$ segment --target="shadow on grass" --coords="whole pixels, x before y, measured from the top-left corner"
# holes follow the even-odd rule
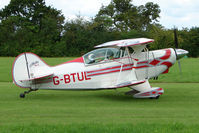
[[[33,92],[30,94],[26,95],[26,98],[24,99],[38,100],[42,100],[46,101],[51,100],[56,101],[60,101],[65,100],[63,101],[74,100],[89,101],[95,100],[116,101],[125,102],[129,102],[144,101],[142,102],[149,101],[153,101],[157,99],[136,99],[132,97],[134,96],[125,95],[124,93],[127,91],[119,91],[119,92],[112,90],[93,91],[51,91],[53,90],[43,91],[43,90],[40,92]]]

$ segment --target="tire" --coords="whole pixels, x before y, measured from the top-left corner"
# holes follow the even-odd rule
[[[23,93],[21,93],[20,96],[20,98],[25,98],[25,94]]]

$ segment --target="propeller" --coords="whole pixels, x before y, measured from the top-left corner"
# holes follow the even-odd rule
[[[175,50],[177,50],[179,45],[178,44],[178,39],[177,32],[177,28],[174,27],[174,36],[175,46],[174,50],[176,55],[176,58],[178,62],[178,66],[180,71],[180,74],[182,74],[181,64],[177,54],[177,51]]]
[[[175,46],[174,50],[176,55],[176,60],[178,61],[179,71],[180,69],[180,74],[182,74],[181,63],[180,64],[180,59],[186,55],[187,53],[188,55],[188,51],[181,49],[177,48],[179,47],[178,42],[177,28],[174,27],[174,36]]]

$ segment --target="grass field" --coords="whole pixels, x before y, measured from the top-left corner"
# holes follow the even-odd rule
[[[128,132],[130,133],[135,132],[147,132],[145,133],[154,132],[161,132],[165,133],[172,132],[184,132],[188,133],[193,132],[199,132],[199,72],[198,68],[199,66],[199,58],[182,59],[181,63],[183,72],[180,76],[177,64],[171,68],[170,73],[161,75],[157,81],[151,81],[153,86],[159,86],[165,89],[165,93],[158,100],[144,99],[133,99],[132,97],[123,95],[129,88],[123,88],[115,90],[89,91],[63,91],[41,90],[28,94],[25,99],[20,99],[19,94],[25,90],[20,88],[19,88],[12,83],[11,72],[12,64],[14,58],[5,57],[0,59],[0,133],[10,133],[14,132],[23,133],[64,132],[73,132],[77,133],[86,132],[109,132],[115,133]],[[73,58],[44,58],[45,61],[51,65],[55,65],[66,61]]]

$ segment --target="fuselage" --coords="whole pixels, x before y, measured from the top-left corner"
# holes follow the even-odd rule
[[[141,80],[156,77],[163,73],[167,73],[169,68],[175,63],[176,57],[174,49],[170,48],[167,49],[157,50],[146,52],[142,52],[139,54],[133,54],[133,52],[130,56],[124,55],[117,58],[105,59],[99,62],[90,64],[85,61],[86,56],[81,57],[72,61],[67,62],[56,66],[50,67],[54,74],[52,78],[48,82],[44,83],[36,84],[36,88],[41,89],[72,89],[76,90],[83,89],[99,89],[114,88],[115,85],[128,81],[137,80]]]
[[[20,94],[20,98],[24,98],[26,94],[39,89],[69,90],[88,90],[109,89],[113,89],[125,87],[132,89],[124,94],[132,95],[135,98],[157,98],[164,93],[163,88],[159,87],[152,87],[150,84],[148,79],[155,77],[157,77],[161,74],[168,73],[169,68],[178,60],[188,54],[188,51],[181,49],[176,49],[170,48],[158,50],[150,51],[148,50],[147,45],[154,41],[153,39],[143,38],[136,38],[134,39],[128,39],[112,41],[108,42],[95,46],[96,49],[87,53],[81,57],[61,64],[56,66],[50,66],[37,55],[33,53],[28,52],[22,53],[17,56],[13,64],[12,70],[12,74],[13,82],[18,86],[22,88],[29,88],[29,90]]]

